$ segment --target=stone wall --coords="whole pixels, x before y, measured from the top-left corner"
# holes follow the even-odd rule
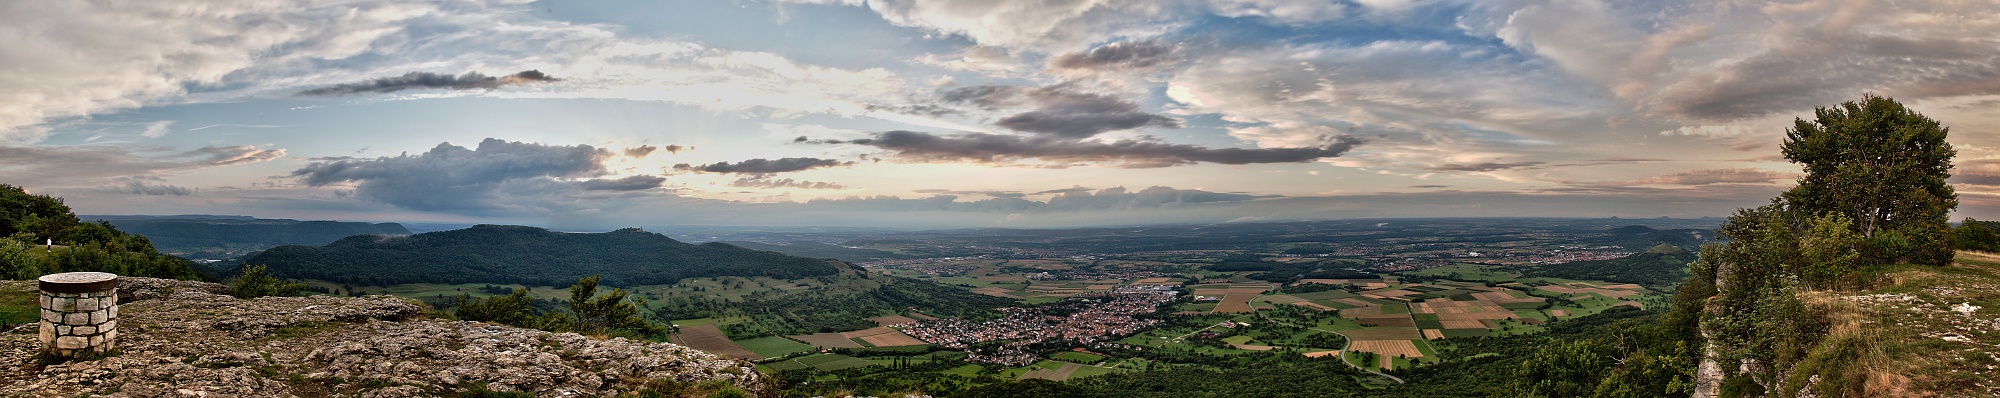
[[[46,353],[60,357],[73,357],[87,353],[102,353],[114,350],[117,336],[118,298],[115,275],[102,273],[66,273],[42,277],[40,298],[41,312],[40,339]]]

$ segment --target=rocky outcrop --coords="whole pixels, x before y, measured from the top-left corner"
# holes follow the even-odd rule
[[[0,337],[0,396],[203,396],[207,397],[328,396],[385,397],[453,395],[470,390],[529,392],[539,396],[611,396],[646,388],[703,383],[730,385],[761,395],[773,388],[749,363],[723,358],[678,345],[616,338],[601,340],[570,333],[554,333],[474,322],[437,320],[426,317],[423,305],[396,296],[340,297],[269,297],[245,300],[219,294],[224,287],[207,283],[124,277],[118,353],[107,358],[48,364],[38,357],[35,325],[22,326]],[[33,283],[0,283],[0,289],[34,289]]]

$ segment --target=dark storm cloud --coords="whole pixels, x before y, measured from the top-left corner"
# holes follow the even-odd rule
[[[731,187],[751,188],[780,189],[784,188],[803,189],[834,190],[847,189],[847,187],[837,183],[796,180],[788,178],[784,179],[752,178],[740,178],[730,183]]]
[[[721,162],[705,165],[676,164],[673,169],[679,170],[709,173],[766,174],[801,171],[817,168],[851,165],[855,162],[814,158],[797,157],[793,158],[769,159],[756,158],[735,163]]]
[[[985,85],[959,88],[944,92],[940,98],[946,102],[974,106],[990,110],[1014,108],[1027,108],[1032,109],[1003,117],[995,121],[994,125],[1018,131],[1047,135],[1075,138],[1089,137],[1106,132],[1147,127],[1178,128],[1182,126],[1179,120],[1143,111],[1132,101],[1105,94],[1082,92],[1069,83],[1035,88]]]
[[[425,72],[411,72],[401,76],[375,79],[354,83],[349,83],[300,91],[295,95],[306,96],[334,96],[369,93],[387,93],[412,89],[447,89],[452,90],[491,89],[505,86],[560,81],[537,70],[529,70],[510,75],[496,77],[484,75],[477,72],[470,72],[456,76],[445,74]]]
[[[630,191],[650,189],[660,187],[667,180],[663,177],[647,175],[636,175],[617,179],[596,179],[578,182],[578,188],[589,191]]]
[[[313,163],[292,172],[291,176],[312,187],[352,182],[359,198],[413,210],[458,212],[495,210],[506,206],[497,200],[502,196],[539,196],[580,189],[575,184],[557,179],[592,177],[607,174],[603,161],[615,155],[611,151],[586,145],[559,146],[507,141],[487,138],[474,149],[443,143],[425,153],[363,160],[348,160]],[[621,185],[607,182],[598,184],[601,188]]]
[[[1081,52],[1060,54],[1048,61],[1051,67],[1062,69],[1083,69],[1092,70],[1115,69],[1136,69],[1152,67],[1173,61],[1174,48],[1155,41],[1148,40],[1129,42],[1113,43]]]
[[[1440,172],[1483,172],[1537,167],[1546,163],[1542,162],[1525,162],[1509,163],[1483,162],[1482,163],[1460,164],[1444,164],[1427,168],[1429,171]]]
[[[886,150],[909,160],[947,162],[958,161],[1001,164],[1030,159],[1061,163],[1093,162],[1128,168],[1156,168],[1204,162],[1237,165],[1241,164],[1310,162],[1317,159],[1340,156],[1363,142],[1351,136],[1328,137],[1324,145],[1318,147],[1245,149],[1239,148],[1214,148],[1149,141],[1124,140],[1108,143],[1053,137],[1029,137],[975,133],[947,136],[901,130],[877,133],[874,138],[845,141],[818,141],[824,143],[843,143],[875,147]]]

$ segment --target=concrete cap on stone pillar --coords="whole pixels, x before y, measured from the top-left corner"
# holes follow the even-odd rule
[[[116,287],[118,278],[116,274],[100,272],[70,272],[42,276],[38,279],[40,290],[53,293],[86,293],[110,290]]]

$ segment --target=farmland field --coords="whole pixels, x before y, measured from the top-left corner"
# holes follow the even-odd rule
[[[1406,358],[1416,358],[1424,356],[1410,340],[1355,340],[1349,350],[1374,353],[1393,357],[1400,356]]]
[[[885,326],[878,327],[856,331],[840,333],[839,335],[850,339],[859,339],[869,345],[877,347],[909,346],[927,344],[922,341]]]
[[[792,340],[777,336],[762,337],[735,342],[744,348],[766,358],[780,357],[797,353],[813,351],[813,347]]]
[[[851,339],[838,333],[818,333],[810,335],[803,335],[785,336],[815,347],[834,348],[862,348],[862,346]]]
[[[730,340],[713,324],[683,327],[677,335],[677,343],[698,349],[710,353],[735,358],[751,360],[758,360],[764,357]]]
[[[876,366],[875,363],[865,360],[837,354],[819,354],[796,359],[792,361],[824,371],[829,371],[872,366]]]

